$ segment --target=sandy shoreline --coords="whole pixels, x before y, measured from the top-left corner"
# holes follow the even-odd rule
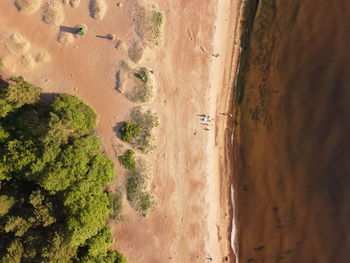
[[[240,49],[240,23],[244,1],[236,0],[238,1],[227,1],[225,8],[222,0],[219,4],[218,18],[216,22],[216,28],[214,40],[214,51],[218,46],[223,50],[226,58],[225,62],[218,65],[218,63],[212,63],[213,85],[223,87],[217,91],[217,101],[211,103],[215,106],[215,115],[220,117],[222,112],[233,114],[234,108],[234,89],[238,72]],[[226,228],[226,235],[224,241],[221,245],[221,251],[227,251],[228,262],[238,262],[236,243],[236,218],[234,205],[235,203],[234,183],[235,169],[235,157],[233,141],[234,131],[234,118],[229,118],[223,119],[219,117],[216,127],[215,147],[218,157],[216,169],[216,173],[219,177],[220,200],[219,201],[221,209],[215,213],[220,216],[220,227]],[[222,14],[223,10],[229,10],[231,16],[227,18],[222,18]],[[226,36],[226,42],[221,39]],[[218,80],[220,73],[222,78]]]

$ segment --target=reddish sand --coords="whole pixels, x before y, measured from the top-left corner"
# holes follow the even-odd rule
[[[252,38],[251,51],[245,87],[244,100],[238,108],[237,145],[236,151],[239,158],[237,165],[238,243],[239,261],[252,263],[265,262],[311,263],[350,262],[348,253],[350,247],[348,226],[350,213],[349,140],[348,132],[350,128],[349,58],[350,34],[348,13],[344,10],[350,10],[350,2],[345,0],[339,1],[306,1],[271,1],[275,4],[267,4],[268,1],[261,1]]]
[[[158,112],[161,124],[157,132],[157,150],[145,157],[153,162],[154,174],[151,180],[151,190],[155,197],[156,206],[147,218],[142,217],[131,209],[126,201],[123,212],[124,221],[110,221],[116,240],[113,246],[128,257],[131,262],[177,262],[203,262],[205,257],[212,256],[220,261],[225,256],[232,257],[230,246],[230,196],[224,152],[226,117],[217,113],[227,111],[230,77],[235,74],[236,60],[232,60],[234,26],[236,22],[238,2],[233,0],[217,1],[183,0],[179,1],[155,1],[165,15],[165,38],[163,46],[157,48],[139,64],[153,69],[158,83],[158,94],[149,106]],[[64,92],[79,96],[96,110],[99,116],[97,131],[101,136],[107,153],[116,165],[118,177],[111,187],[123,184],[123,172],[117,161],[118,145],[122,143],[116,136],[114,128],[118,122],[125,120],[130,109],[137,105],[130,102],[115,89],[116,74],[121,59],[128,60],[126,50],[118,50],[114,48],[116,40],[123,40],[128,46],[138,37],[133,29],[130,13],[136,1],[125,1],[123,7],[118,7],[115,2],[108,1],[108,9],[105,16],[100,22],[89,17],[88,5],[87,1],[82,1],[78,8],[65,7],[66,18],[62,25],[69,27],[85,23],[88,27],[88,35],[75,39],[74,43],[65,45],[56,41],[58,27],[47,25],[41,21],[42,10],[29,15],[18,13],[11,0],[6,0],[0,6],[0,56],[6,55],[4,40],[9,33],[19,33],[29,40],[33,46],[47,51],[51,56],[51,62],[47,64],[39,64],[31,70],[21,68],[14,64],[17,69],[13,74],[20,75],[43,88],[47,98],[51,98],[54,94]],[[200,122],[199,114],[210,114],[215,120],[206,132]],[[112,41],[95,36],[115,33],[117,39]],[[212,56],[213,53],[220,53],[219,57]]]

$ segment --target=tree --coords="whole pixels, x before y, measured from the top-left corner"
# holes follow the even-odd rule
[[[21,263],[21,260],[23,252],[23,246],[19,239],[14,239],[16,240],[12,241],[8,247],[6,252],[2,258],[0,262],[3,263]]]
[[[80,135],[88,133],[92,131],[96,124],[97,116],[95,112],[91,108],[76,97],[67,94],[63,94],[56,97],[52,105],[53,112],[57,114],[62,121],[66,128],[67,129],[77,132]]]
[[[1,217],[7,214],[14,204],[15,202],[13,197],[8,196],[4,195],[0,195],[0,217]]]
[[[8,85],[0,89],[0,117],[4,117],[10,112],[21,107],[26,104],[31,104],[35,103],[39,100],[40,96],[41,89],[25,81],[23,77],[12,77],[13,84]]]

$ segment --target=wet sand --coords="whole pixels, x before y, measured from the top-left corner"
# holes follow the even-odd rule
[[[250,50],[244,83],[243,99],[236,108],[238,120],[235,137],[235,148],[237,160],[235,166],[236,201],[238,226],[237,232],[238,262],[273,262],[310,263],[349,262],[347,254],[350,248],[348,225],[350,214],[350,160],[350,138],[348,134],[350,127],[350,90],[348,86],[350,82],[350,35],[349,18],[350,2],[345,0],[337,1],[265,1],[260,1],[251,38]]]

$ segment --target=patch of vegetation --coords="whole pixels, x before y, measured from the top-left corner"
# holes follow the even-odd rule
[[[111,211],[110,194],[104,190],[115,174],[113,164],[102,151],[99,138],[90,132],[94,129],[95,115],[92,109],[74,96],[60,95],[48,106],[39,102],[40,89],[20,78],[11,78],[14,83],[1,86],[0,125],[0,262],[60,262],[64,263],[101,262],[105,263],[126,262],[125,258],[117,252],[107,250],[113,240],[110,230],[106,223]],[[115,204],[112,209],[119,208]]]
[[[127,168],[125,169],[134,170],[136,168],[135,153],[135,152],[131,150],[127,150],[126,153],[118,158],[123,167]]]
[[[132,122],[125,122],[121,128],[120,129],[121,139],[126,142],[131,142],[140,135],[141,131],[141,127],[139,125],[131,123]]]
[[[111,200],[110,198],[111,204],[111,218],[115,219],[119,219],[121,218],[122,206],[122,193],[120,189],[117,189],[115,193],[111,194]]]
[[[142,213],[146,213],[152,208],[154,203],[153,196],[146,190],[147,182],[148,177],[143,174],[142,167],[137,168],[139,169],[128,171],[126,178],[126,191],[127,199],[133,208],[137,211]]]
[[[149,109],[145,111],[140,107],[135,107],[137,108],[133,108],[130,114],[130,119],[128,123],[135,126],[139,128],[137,136],[135,136],[129,141],[135,148],[142,149],[142,151],[147,152],[154,148],[153,142],[154,138],[152,133],[153,129],[159,125],[159,119],[157,115]],[[122,134],[122,128],[121,131]]]
[[[1,71],[4,67],[3,59],[0,57],[0,69]]]
[[[134,102],[139,103],[143,103],[148,102],[153,98],[154,94],[154,79],[152,78],[151,73],[147,68],[141,67],[134,73],[134,77],[137,78],[137,79],[139,83],[132,88],[134,89],[126,94],[126,95],[128,99]]]
[[[0,89],[0,117],[5,117],[8,113],[12,112],[26,104],[31,104],[36,102],[39,100],[41,89],[27,82],[21,77],[11,77],[12,84],[6,83],[3,88]]]
[[[96,124],[97,119],[97,115],[92,109],[77,98],[77,97],[65,94],[64,94],[57,97],[52,104],[53,112],[59,117],[63,124],[66,128],[77,133],[81,135],[92,132]]]
[[[142,7],[139,6],[136,13],[135,19],[136,31],[138,34],[140,36],[151,43],[158,45],[160,44],[162,35],[162,27],[164,23],[164,17],[163,13],[157,10],[155,6],[152,6],[148,8]]]
[[[142,81],[142,82],[147,83],[147,82],[149,78],[149,72],[146,68],[142,67],[139,70],[134,73],[134,76]]]

